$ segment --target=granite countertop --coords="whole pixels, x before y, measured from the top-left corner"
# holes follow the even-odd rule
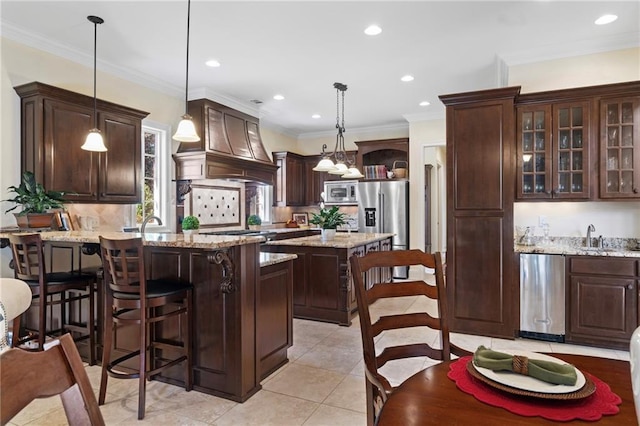
[[[212,249],[265,242],[265,238],[260,236],[235,236],[203,235],[199,234],[189,235],[170,233],[145,233],[144,236],[140,233],[112,232],[86,231],[46,231],[44,232],[39,232],[43,241],[50,241],[76,243],[92,243],[99,244],[99,236],[103,236],[111,239],[122,239],[143,237],[144,246]],[[0,238],[7,238],[11,232],[1,232]]]
[[[546,243],[542,237],[534,237],[531,245],[518,244],[517,240],[514,244],[514,252],[520,253],[552,254],[615,257],[640,258],[640,249],[638,249],[638,244],[635,238],[610,238],[604,239],[604,243],[602,248],[593,247],[589,248],[585,247],[585,238],[563,237],[550,237]]]
[[[320,235],[296,238],[267,242],[266,245],[306,246],[315,247],[351,248],[361,246],[370,243],[383,240],[395,236],[391,233],[337,233],[334,239],[329,241],[323,242]]]
[[[284,262],[296,259],[297,255],[296,254],[280,253],[276,253],[260,252],[260,267],[264,267]]]

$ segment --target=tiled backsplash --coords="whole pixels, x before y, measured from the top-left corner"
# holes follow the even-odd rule
[[[107,204],[77,204],[69,203],[64,205],[68,212],[72,222],[73,229],[79,230],[82,229],[80,221],[80,217],[84,216],[88,217],[95,218],[96,222],[93,230],[106,231],[121,231],[123,227],[134,226],[131,221],[133,205]]]
[[[185,200],[185,215],[191,215],[195,216],[199,219],[201,228],[222,228],[244,226],[244,220],[242,213],[242,207],[244,204],[244,187],[241,183],[226,182],[223,184],[195,183],[191,185],[191,191],[187,196]]]

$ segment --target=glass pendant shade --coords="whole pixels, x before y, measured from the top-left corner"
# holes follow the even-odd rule
[[[356,179],[363,178],[364,176],[357,168],[357,167],[353,165],[351,166],[350,166],[347,172],[348,173],[343,174],[341,178],[348,179]]]
[[[334,169],[336,167],[335,166],[332,160],[327,157],[321,159],[319,163],[313,169],[314,171],[323,172],[327,172]]]
[[[196,132],[195,126],[190,115],[187,114],[183,115],[176,132],[173,136],[173,139],[180,142],[199,142],[200,138]]]
[[[84,150],[96,152],[105,152],[108,150],[104,144],[103,138],[99,129],[91,129],[85,141],[85,143],[80,147]]]
[[[342,175],[346,173],[347,173],[348,169],[346,165],[343,163],[339,162],[335,164],[335,168],[332,170],[328,171],[329,174],[338,175]]]

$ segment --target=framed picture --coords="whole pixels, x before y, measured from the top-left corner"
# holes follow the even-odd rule
[[[295,213],[292,215],[292,219],[299,225],[305,226],[308,225],[308,214],[306,213]]]
[[[65,212],[61,211],[57,213],[55,217],[56,223],[58,230],[65,231],[69,231],[73,230],[73,226],[68,212]]]

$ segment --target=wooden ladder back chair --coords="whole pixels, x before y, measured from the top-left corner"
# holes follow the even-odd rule
[[[47,350],[40,352],[26,352],[19,349],[12,348],[0,354],[0,381],[2,385],[0,396],[1,425],[5,425],[24,408],[37,398],[43,398],[60,395],[68,422],[72,426],[88,425],[101,426],[105,424],[97,403],[94,393],[81,359],[73,340],[68,333],[47,345],[52,345]]]
[[[368,424],[373,424],[382,405],[394,389],[390,383],[378,370],[388,362],[400,359],[425,356],[437,360],[449,360],[451,353],[461,356],[470,353],[450,343],[449,336],[447,302],[442,262],[440,253],[426,254],[420,250],[396,250],[394,251],[372,252],[360,257],[354,255],[350,259],[351,268],[357,300],[360,321],[367,390],[367,410]],[[372,324],[369,306],[378,300],[383,299],[419,295],[424,296],[437,301],[438,317],[434,317],[426,312],[401,313],[383,316]],[[431,285],[423,281],[412,281],[376,283],[367,290],[365,287],[364,274],[375,268],[390,268],[398,266],[418,266],[435,269],[436,286]],[[426,342],[432,336],[425,334],[425,342],[399,345],[386,347],[377,356],[374,339],[385,331],[424,326],[439,331],[442,348],[434,348]]]
[[[168,368],[183,362],[185,390],[190,391],[193,387],[193,351],[191,346],[193,301],[193,287],[190,283],[169,279],[149,280],[145,273],[145,258],[142,238],[120,239],[108,239],[101,236],[100,241],[106,289],[104,312],[104,328],[102,370],[99,398],[99,405],[104,404],[108,377],[127,379],[138,378],[139,384],[138,419],[143,419],[145,411],[145,401],[146,381]],[[111,355],[113,336],[117,331],[117,325],[137,324],[139,328],[139,341],[137,350],[112,360]],[[160,338],[155,332],[155,325],[162,321],[179,315],[185,319],[178,324],[186,324],[177,333],[181,339]],[[131,373],[116,370],[119,365],[137,356],[139,357],[138,370]],[[179,349],[181,354],[175,358],[167,360],[165,356],[157,356],[157,351],[168,348]]]
[[[37,350],[43,349],[47,334],[60,334],[70,331],[80,334],[73,340],[78,341],[89,339],[89,365],[95,364],[95,307],[94,303],[95,293],[95,275],[82,273],[78,271],[66,272],[47,272],[44,253],[44,247],[40,234],[13,234],[9,236],[9,240],[13,257],[15,277],[26,282],[30,287],[32,294],[33,306],[38,306],[38,328],[25,336],[19,336],[21,321],[19,317],[14,320],[14,332],[12,346],[17,347],[33,340],[37,340],[38,344]],[[47,324],[53,324],[53,306],[60,306],[60,329],[47,328]],[[88,301],[86,309],[81,306],[84,300]],[[87,318],[83,319],[85,312]],[[73,295],[66,293],[71,291]],[[58,300],[53,296],[59,296]]]

